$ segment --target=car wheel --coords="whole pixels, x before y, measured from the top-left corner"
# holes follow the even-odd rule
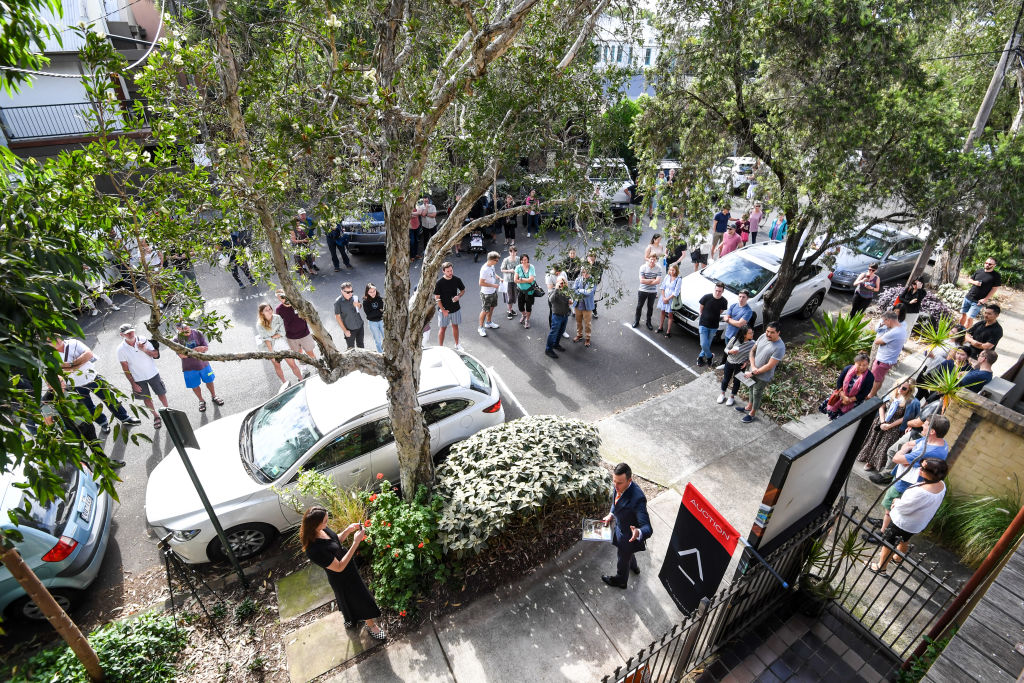
[[[268,547],[277,534],[277,530],[270,525],[258,523],[251,523],[233,527],[225,530],[227,539],[238,560],[246,559],[262,552]],[[214,538],[209,544],[207,553],[212,561],[225,561],[227,557],[222,548],[219,538]]]
[[[805,320],[810,319],[821,304],[823,300],[823,295],[821,292],[817,292],[805,302],[804,306],[800,310],[800,317]]]
[[[448,457],[450,453],[450,445],[444,447],[437,452],[433,457],[433,462],[435,466],[439,465],[445,461]]]
[[[25,596],[11,604],[7,611],[8,616],[30,621],[46,621],[46,616],[33,600]],[[54,599],[63,611],[68,612],[74,605],[78,596],[75,591],[68,589],[54,588],[50,592]]]

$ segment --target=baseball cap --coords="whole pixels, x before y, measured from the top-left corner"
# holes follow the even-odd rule
[[[307,213],[305,209],[306,208],[299,208],[297,212],[297,214],[300,214]]]
[[[135,326],[129,323],[125,323],[120,326],[119,331],[119,335],[124,335],[130,332],[135,332]]]

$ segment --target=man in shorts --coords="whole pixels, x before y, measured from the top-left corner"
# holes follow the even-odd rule
[[[452,262],[444,262],[441,267],[443,276],[435,283],[434,296],[439,313],[438,318],[439,322],[438,345],[443,347],[446,328],[452,326],[455,350],[460,351],[464,350],[459,341],[459,325],[461,321],[460,300],[465,291],[465,286],[459,277],[454,276],[454,270]]]
[[[989,303],[1002,284],[1001,275],[996,269],[996,260],[990,256],[983,264],[983,268],[975,272],[972,277],[967,280],[971,287],[965,296],[961,309],[960,324],[969,329],[978,317],[983,307]]]
[[[202,397],[201,385],[205,384],[211,396],[212,402],[218,406],[224,406],[224,400],[215,394],[214,380],[215,376],[208,361],[197,359],[179,353],[186,387],[192,390],[199,400],[199,412],[205,412],[207,407],[206,401]],[[206,353],[209,349],[209,344],[203,333],[198,330],[192,329],[186,322],[180,322],[176,325],[178,330],[177,341],[184,346],[199,353]]]
[[[693,267],[693,271],[696,272],[703,266],[708,265],[708,258],[711,250],[711,246],[706,240],[697,242],[690,251],[690,256]]]
[[[486,263],[481,268],[479,274],[481,309],[478,332],[481,337],[487,337],[486,329],[498,329],[500,326],[492,321],[493,312],[497,305],[498,289],[501,279],[497,270],[497,265],[501,255],[495,251],[488,252]]]
[[[155,430],[162,427],[162,421],[156,411],[152,396],[155,394],[165,408],[169,406],[166,394],[166,388],[158,372],[155,361],[160,356],[151,341],[141,339],[137,335],[133,325],[126,323],[121,325],[119,330],[122,341],[117,350],[117,357],[132,390],[133,399],[142,401],[153,414]]]
[[[871,371],[874,378],[874,383],[870,392],[868,398],[874,397],[881,388],[889,370],[897,363],[908,336],[906,328],[899,323],[899,317],[897,311],[885,311],[877,330],[874,345],[879,347]]]
[[[285,326],[286,340],[290,350],[307,354],[311,358],[316,358],[316,345],[307,323],[295,311],[288,300],[283,289],[279,289],[275,291],[280,303],[275,310],[276,314],[281,316]]]

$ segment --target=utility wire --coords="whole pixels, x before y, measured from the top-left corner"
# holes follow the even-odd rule
[[[48,77],[64,78],[84,80],[87,76],[78,74],[63,74],[26,69],[4,65],[0,65],[0,70],[17,72]],[[140,58],[128,66],[118,71],[123,72],[129,71],[135,68],[145,61],[154,49],[163,25],[164,17],[164,11],[159,12],[160,20],[153,39],[144,53]]]

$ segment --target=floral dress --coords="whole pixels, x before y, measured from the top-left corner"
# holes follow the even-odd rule
[[[907,401],[900,401],[893,412],[891,403],[886,409],[886,415],[889,419],[884,421],[890,423],[898,423],[894,427],[886,431],[879,429],[883,421],[877,414],[872,424],[869,433],[856,460],[869,464],[876,471],[884,467],[887,459],[887,451],[900,437],[902,432],[899,426],[905,412]]]
[[[659,286],[660,293],[657,304],[659,310],[668,313],[672,313],[672,300],[680,294],[682,277],[665,276]],[[668,296],[670,300],[666,303],[663,299]]]

